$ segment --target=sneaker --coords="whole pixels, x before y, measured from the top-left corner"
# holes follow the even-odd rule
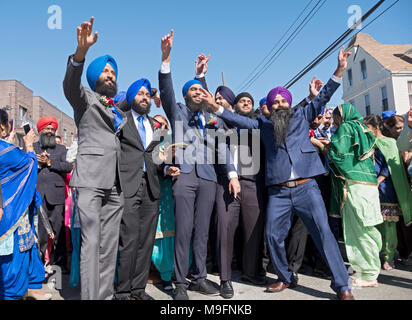
[[[219,290],[214,286],[214,283],[209,280],[205,279],[201,280],[197,283],[193,283],[193,282],[189,285],[188,290],[192,291],[196,291],[202,294],[211,296],[215,296],[220,294]]]
[[[188,297],[186,288],[185,288],[181,286],[177,286],[174,291],[174,300],[189,300],[189,297]]]
[[[233,287],[231,281],[221,281],[220,290],[220,295],[225,299],[230,299],[234,296],[234,292]]]

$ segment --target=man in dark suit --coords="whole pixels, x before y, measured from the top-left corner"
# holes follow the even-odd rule
[[[160,186],[158,176],[161,172],[161,166],[153,162],[157,148],[160,142],[159,130],[154,126],[155,120],[149,116],[151,101],[151,85],[147,79],[140,79],[130,86],[126,95],[126,100],[131,109],[126,114],[128,120],[119,136],[121,144],[120,171],[120,181],[124,196],[125,205],[120,227],[120,232],[118,262],[118,276],[115,288],[115,299],[124,300],[154,300],[145,291],[146,284],[148,279],[159,211]],[[175,168],[174,174],[178,175],[179,169]],[[173,167],[169,167],[167,171],[172,172]]]
[[[185,105],[176,102],[170,70],[170,54],[173,44],[173,31],[162,39],[162,65],[159,75],[159,82],[160,96],[163,107],[172,127],[174,143],[185,142],[188,146],[186,150],[180,149],[175,154],[180,166],[181,173],[173,186],[173,193],[175,205],[176,230],[175,241],[175,254],[174,258],[176,281],[175,300],[188,300],[187,288],[208,295],[218,295],[219,291],[207,278],[206,266],[207,244],[210,221],[216,194],[216,174],[214,164],[214,158],[216,150],[215,137],[216,129],[222,128],[222,123],[207,113],[200,97],[203,84],[197,80],[192,80],[186,83],[182,92],[185,99]],[[235,174],[228,184],[235,195],[241,190],[233,165],[228,165],[227,174]],[[189,265],[189,254],[191,239],[193,247],[193,254],[195,267],[192,273],[190,287],[186,279]],[[222,156],[225,164],[230,156],[227,150]],[[228,149],[223,141],[222,146]]]
[[[288,270],[284,241],[287,237],[291,222],[290,216],[294,210],[304,223],[313,238],[323,257],[328,263],[333,275],[331,287],[337,294],[339,299],[348,300],[354,299],[351,290],[350,280],[336,241],[329,227],[326,210],[318,187],[313,177],[325,173],[325,169],[309,139],[309,125],[320,112],[322,107],[329,101],[333,94],[339,87],[343,73],[347,66],[347,60],[351,53],[344,53],[342,48],[339,54],[339,62],[337,70],[316,98],[306,107],[291,108],[292,102],[292,96],[286,88],[278,87],[270,91],[267,97],[267,106],[272,115],[268,118],[260,116],[256,119],[252,119],[231,113],[215,103],[213,99],[207,91],[203,90],[203,99],[219,116],[227,122],[240,128],[249,129],[259,129],[266,151],[266,185],[269,189],[269,201],[267,206],[266,227],[265,233],[274,266],[279,280],[266,288],[268,292],[278,292],[297,285],[292,272]],[[313,80],[311,85],[315,85]]]
[[[53,230],[54,236],[54,253],[50,263],[62,266],[64,270],[67,269],[66,262],[64,220],[65,188],[64,175],[71,172],[72,168],[72,164],[66,161],[67,150],[64,146],[56,143],[56,132],[58,128],[58,121],[53,117],[44,117],[38,121],[37,128],[40,138],[33,146],[37,156],[39,168],[38,175],[37,188],[43,199],[43,208],[47,215]],[[44,256],[47,248],[49,233],[41,219],[39,221],[39,232],[40,250]]]

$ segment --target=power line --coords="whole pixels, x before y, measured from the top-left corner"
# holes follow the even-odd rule
[[[251,86],[258,78],[262,76],[277,59],[280,55],[291,43],[299,34],[302,30],[312,19],[317,13],[327,0],[319,0],[317,3],[307,15],[305,18],[289,37],[276,52],[272,56],[255,76],[251,78],[245,86],[243,90],[244,90]]]
[[[364,15],[358,22],[348,29],[337,39],[326,49],[319,55],[301,71],[288,82],[284,87],[289,88],[299,80],[311,70],[333,51],[336,47],[340,45],[353,31],[355,29],[364,21],[383,4],[386,0],[380,0],[377,4]]]
[[[314,0],[310,0],[303,10],[300,13],[293,23],[292,23],[288,29],[283,35],[280,39],[272,48],[268,53],[258,65],[245,79],[238,87],[238,89],[242,87],[255,72],[265,61],[273,52],[275,49],[281,42],[292,28],[295,24],[300,18],[306,10]]]

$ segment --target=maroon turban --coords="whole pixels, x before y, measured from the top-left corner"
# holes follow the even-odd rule
[[[292,105],[292,96],[291,94],[286,88],[282,87],[279,87],[272,89],[267,96],[267,106],[270,112],[272,108],[272,106],[277,95],[280,95],[287,100],[290,106]]]
[[[56,119],[57,118],[52,117],[48,116],[50,117],[45,117],[40,119],[37,124],[37,130],[39,133],[45,128],[50,125],[52,125],[56,132],[58,128],[58,123]]]

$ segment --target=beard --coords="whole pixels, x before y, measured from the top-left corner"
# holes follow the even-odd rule
[[[285,144],[288,135],[288,131],[290,120],[294,113],[294,109],[290,108],[280,108],[276,110],[272,109],[269,119],[271,120],[274,126],[274,138],[276,142],[276,146],[278,147],[283,144]]]
[[[146,115],[150,113],[151,108],[151,104],[149,101],[149,105],[146,107],[141,106],[141,104],[136,102],[134,99],[132,102],[131,108],[137,113],[141,115]]]
[[[96,83],[95,88],[95,92],[110,98],[116,96],[117,92],[117,86],[116,82],[115,82],[111,84],[107,84],[105,83],[106,79],[105,80],[101,80],[99,79]]]
[[[42,148],[46,149],[49,148],[54,149],[56,146],[56,138],[55,134],[47,133],[40,133],[40,141]]]
[[[253,116],[253,109],[249,112],[245,112],[241,110],[236,105],[235,107],[235,112],[240,115],[243,116],[250,118],[254,117]]]
[[[207,111],[207,106],[205,102],[197,103],[193,101],[191,97],[187,95],[185,99],[186,106],[189,108],[191,112],[195,113],[199,111]]]

